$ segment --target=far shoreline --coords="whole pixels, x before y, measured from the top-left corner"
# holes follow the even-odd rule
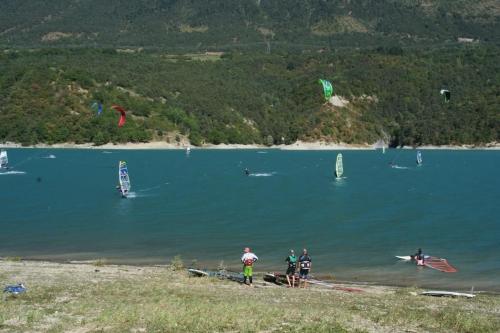
[[[78,144],[74,143],[44,144],[44,143],[26,146],[19,143],[10,142],[0,143],[0,148],[7,149],[11,148],[34,149],[77,149],[100,150],[185,150],[189,147],[192,150],[272,150],[295,151],[324,151],[347,150],[382,150],[383,146],[379,143],[371,144],[358,144],[336,143],[321,141],[308,142],[300,141],[287,145],[274,145],[270,146],[254,144],[247,145],[245,144],[205,144],[201,146],[193,146],[187,143],[170,143],[162,141],[153,141],[142,143],[121,143],[117,144],[109,143],[97,146],[91,143]],[[500,150],[500,143],[493,142],[483,145],[426,145],[415,147],[408,146],[393,148],[389,148],[385,145],[386,149],[428,150]]]

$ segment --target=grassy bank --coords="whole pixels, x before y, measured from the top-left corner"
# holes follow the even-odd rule
[[[500,296],[479,295],[473,299],[434,298],[417,295],[418,289],[363,286],[364,292],[353,293],[323,288],[289,289],[265,282],[259,277],[253,289],[234,282],[208,278],[191,278],[183,271],[174,271],[166,266],[144,267],[106,265],[105,260],[92,264],[63,264],[39,262],[9,261],[0,261],[0,282],[2,286],[23,281],[29,289],[27,293],[16,298],[9,297],[0,303],[0,332],[226,332],[395,332],[496,332],[500,330]]]

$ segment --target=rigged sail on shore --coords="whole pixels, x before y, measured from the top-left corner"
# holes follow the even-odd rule
[[[422,155],[420,151],[418,151],[417,154],[416,161],[417,165],[421,165],[423,161],[422,159]]]
[[[8,162],[8,158],[7,151],[5,150],[1,150],[0,153],[0,169],[7,169]]]
[[[341,178],[343,174],[343,160],[342,155],[340,152],[337,156],[336,160],[335,171],[335,177],[337,178]]]
[[[431,268],[447,273],[453,273],[457,272],[457,269],[449,264],[447,260],[442,258],[435,257],[431,257],[429,258],[424,260],[424,265],[427,267]]]
[[[128,195],[130,191],[131,185],[129,177],[127,165],[125,161],[120,161],[119,164],[119,190],[122,196],[122,197],[126,198]]]

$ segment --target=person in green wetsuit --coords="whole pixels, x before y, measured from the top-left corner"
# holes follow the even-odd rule
[[[295,274],[297,261],[297,257],[295,255],[294,250],[290,250],[290,255],[284,260],[288,263],[288,267],[286,271],[286,276],[288,284],[288,286],[294,288],[295,286]],[[290,278],[291,276],[291,280],[290,282]]]
[[[243,254],[241,258],[242,264],[243,262],[243,267],[244,283],[250,285],[248,286],[253,286],[252,282],[253,270],[253,263],[258,260],[258,258],[255,254],[251,252],[250,248],[246,247]]]

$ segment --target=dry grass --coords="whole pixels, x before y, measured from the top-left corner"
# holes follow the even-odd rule
[[[407,332],[496,332],[500,330],[500,297],[480,295],[473,299],[433,298],[415,295],[416,290],[407,288],[363,287],[364,293],[350,293],[336,290],[318,289],[289,289],[265,283],[258,277],[255,289],[232,282],[209,278],[191,278],[183,271],[173,271],[167,267],[97,266],[90,264],[65,264],[30,262],[4,262],[0,263],[0,284],[24,282],[29,289],[25,295],[8,299],[0,303],[0,332],[217,332]]]

